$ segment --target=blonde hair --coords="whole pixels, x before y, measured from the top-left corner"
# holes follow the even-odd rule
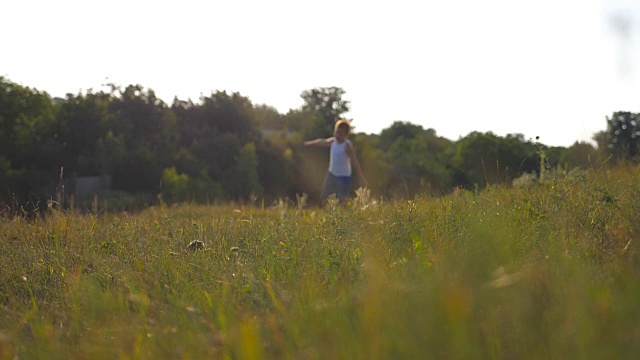
[[[341,129],[343,129],[346,133],[347,136],[350,133],[351,127],[350,123],[347,120],[341,119],[337,121],[334,128],[334,131],[340,128]]]

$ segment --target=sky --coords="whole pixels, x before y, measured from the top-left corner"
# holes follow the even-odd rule
[[[312,88],[335,86],[343,88],[352,108],[346,117],[352,119],[357,132],[378,133],[396,121],[407,121],[434,129],[440,135],[455,141],[473,131],[490,131],[501,136],[518,133],[551,146],[570,146],[576,141],[590,141],[593,133],[606,129],[606,117],[617,111],[640,112],[640,50],[640,0],[451,0],[447,1],[273,0],[200,1],[196,0],[114,0],[106,2],[79,0],[20,0],[0,3],[0,75],[16,83],[45,91],[54,97],[101,89],[107,81],[120,85],[141,84],[170,104],[174,98],[195,100],[214,91],[238,92],[256,104],[269,104],[283,114],[302,105],[301,92]]]

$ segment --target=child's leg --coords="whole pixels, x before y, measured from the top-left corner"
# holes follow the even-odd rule
[[[351,177],[349,176],[339,176],[341,177],[336,177],[336,193],[337,197],[341,200],[346,200],[349,196],[350,185],[350,181]]]
[[[323,185],[321,192],[321,202],[323,202],[324,203],[329,196],[336,193],[336,177],[328,171],[327,173],[324,180]]]

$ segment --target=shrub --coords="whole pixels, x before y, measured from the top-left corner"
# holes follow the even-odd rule
[[[200,203],[213,201],[222,197],[223,190],[221,185],[205,176],[198,178],[191,178],[187,175],[183,173],[179,174],[174,166],[163,171],[162,178],[162,183],[161,198],[165,201],[173,202],[188,201],[195,201]]]

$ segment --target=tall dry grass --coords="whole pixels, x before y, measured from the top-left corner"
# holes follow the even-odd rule
[[[547,181],[516,188],[490,187],[482,191],[461,191],[444,198],[425,197],[383,202],[360,198],[352,204],[324,209],[306,208],[282,201],[269,210],[251,207],[182,205],[152,207],[138,214],[76,214],[53,211],[43,219],[27,220],[17,217],[0,221],[0,359],[61,358],[97,359],[104,358],[335,358],[346,359],[427,358],[632,358],[640,349],[640,261],[640,192],[638,168],[628,167],[605,171],[547,175]],[[187,248],[194,239],[203,242],[204,249]]]

